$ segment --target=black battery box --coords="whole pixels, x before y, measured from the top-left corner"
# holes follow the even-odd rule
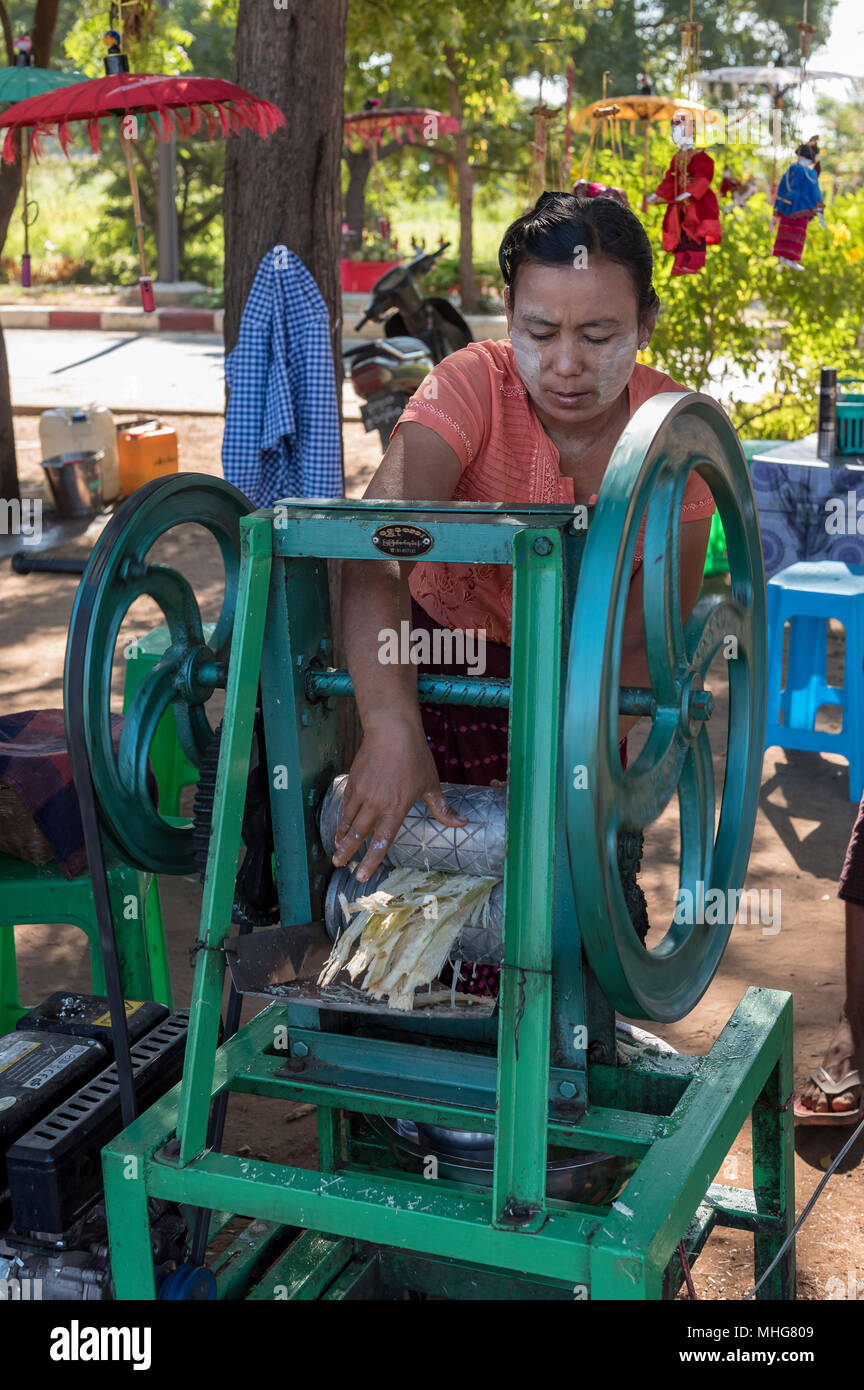
[[[59,990],[24,1015],[16,1025],[19,1030],[42,1030],[98,1039],[106,1048],[110,1059],[114,1057],[113,1035],[107,998]],[[131,1046],[169,1016],[169,1010],[163,1005],[153,1001],[139,1001],[125,1000],[127,1030]]]
[[[87,1039],[60,1033],[49,1033],[32,1030],[22,1030],[0,1036],[0,1190],[5,1188],[7,1179],[5,1158],[8,1149],[12,1144],[105,1067],[108,1057],[105,1047],[95,1038]]]
[[[15,1233],[33,1238],[60,1237],[99,1191],[102,1185],[101,1150],[122,1128],[119,1087],[116,1068],[113,1063],[23,1134],[7,1152],[7,1174]],[[130,1049],[138,1109],[141,1113],[180,1078],[189,1023],[187,1010],[168,1017]]]

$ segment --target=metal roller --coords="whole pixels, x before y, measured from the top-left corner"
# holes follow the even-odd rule
[[[468,824],[460,829],[440,825],[424,802],[417,802],[407,814],[387,854],[386,862],[395,866],[503,878],[506,847],[506,788],[442,783],[442,792],[454,811],[468,820]],[[330,856],[335,850],[335,840],[348,774],[341,774],[335,778],[322,803],[320,826],[322,844]],[[365,851],[365,845],[357,850],[358,859]]]

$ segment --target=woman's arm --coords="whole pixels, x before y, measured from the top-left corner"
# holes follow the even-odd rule
[[[370,845],[358,871],[358,878],[365,881],[379,865],[411,805],[422,799],[442,824],[459,827],[467,822],[453,812],[442,795],[437,771],[423,731],[416,689],[416,668],[410,665],[381,663],[382,629],[400,630],[399,622],[411,619],[408,579],[414,564],[380,560],[351,560],[342,562],[343,638],[363,733],[362,742],[351,768],[336,838],[335,865],[349,863],[361,843],[370,837]],[[462,467],[456,452],[431,429],[408,420],[400,426],[364,496],[423,501],[451,501]]]

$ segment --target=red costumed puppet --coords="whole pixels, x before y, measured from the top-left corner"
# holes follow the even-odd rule
[[[664,250],[674,253],[673,275],[699,272],[705,265],[707,245],[719,244],[722,236],[717,197],[711,186],[714,169],[713,161],[706,151],[694,149],[692,116],[683,113],[672,120],[672,138],[677,147],[664,179],[648,200],[649,204],[663,202],[668,204],[663,222],[662,243]]]

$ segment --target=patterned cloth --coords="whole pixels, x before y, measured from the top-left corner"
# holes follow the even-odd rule
[[[815,214],[811,211],[788,216],[780,215],[777,232],[771,255],[800,263],[807,235],[808,223]]]
[[[29,711],[0,717],[0,781],[16,791],[34,822],[50,844],[57,863],[68,880],[83,872],[87,864],[82,822],[67,749],[63,709]],[[123,718],[112,714],[112,737],[116,750],[122,732]]]
[[[456,706],[421,704],[421,717],[440,780],[453,783],[489,786],[493,779],[504,781],[507,775],[507,743],[509,712],[506,708]],[[510,679],[510,647],[488,640],[485,644],[485,669],[482,674],[489,679]],[[418,666],[418,673],[441,672],[453,677],[471,674],[465,662],[441,662]],[[412,598],[411,607],[411,626],[414,631],[424,630],[432,633],[440,626]]]
[[[260,264],[243,313],[237,344],[225,362],[226,381],[230,391],[222,452],[224,478],[242,490],[257,507],[272,505],[277,499],[292,497],[332,498],[342,495],[340,422],[327,309],[315,281],[300,259],[281,245],[266,253]]]
[[[795,562],[830,560],[856,565],[864,565],[864,535],[857,533],[858,503],[864,500],[864,457],[836,455],[827,463],[816,456],[817,435],[777,447],[767,446],[766,451],[784,462],[752,462],[751,476],[758,513],[767,579]],[[836,527],[829,524],[833,498],[844,504],[854,524]]]

